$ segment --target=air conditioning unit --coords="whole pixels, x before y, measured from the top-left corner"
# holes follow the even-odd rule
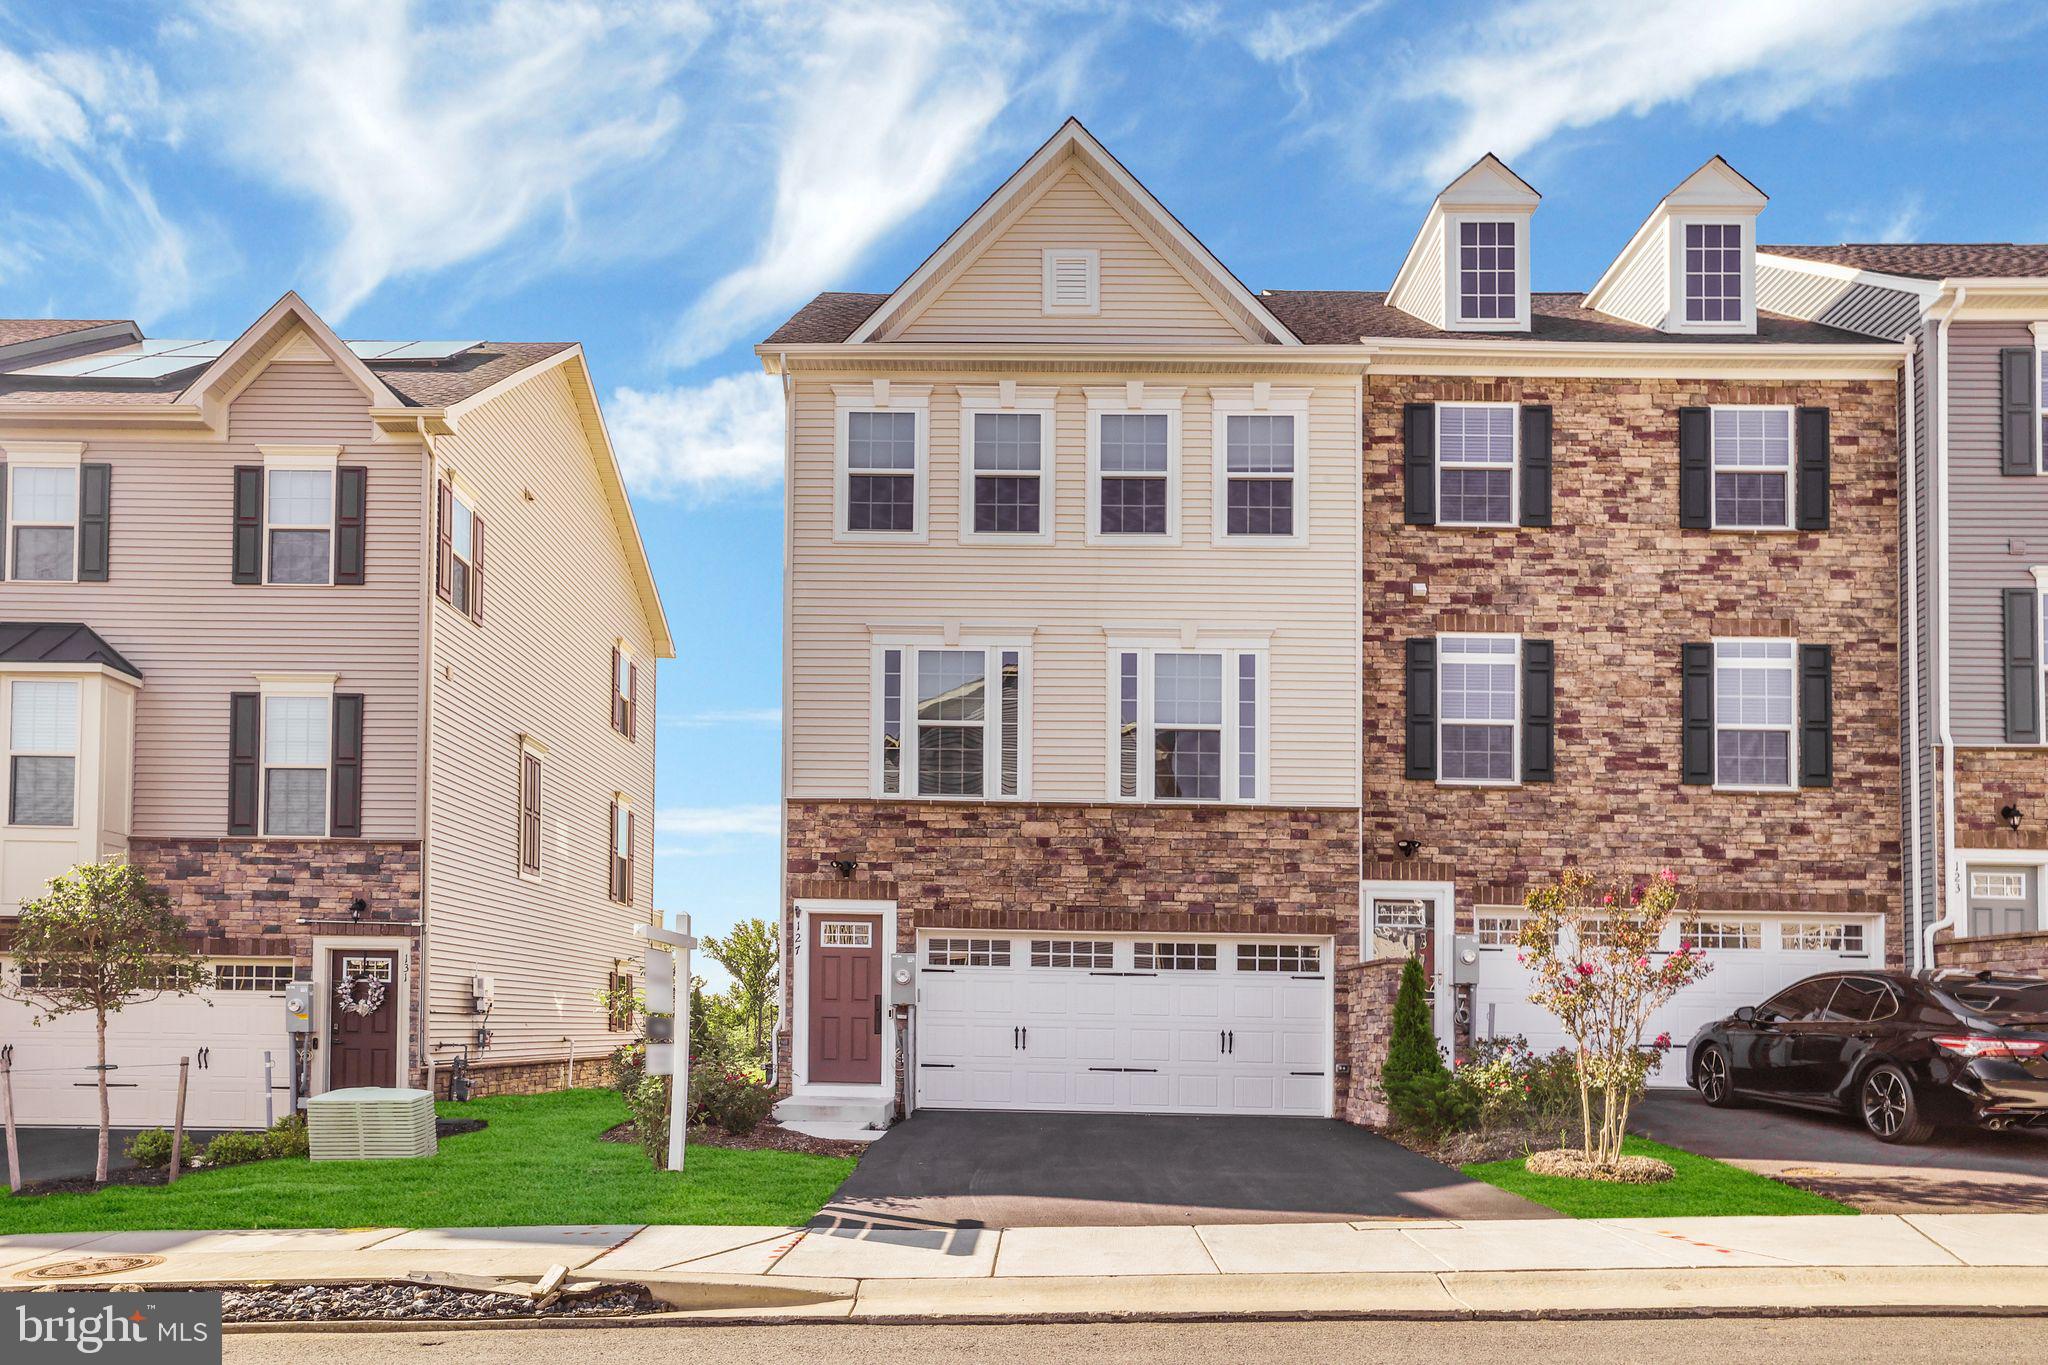
[[[427,1090],[397,1088],[359,1087],[332,1091],[307,1100],[307,1124],[310,1158],[315,1161],[393,1159],[428,1156],[438,1152],[433,1097]]]

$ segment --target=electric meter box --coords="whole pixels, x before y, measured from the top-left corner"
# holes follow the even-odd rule
[[[888,1002],[892,1006],[912,1006],[916,1005],[917,975],[917,960],[915,954],[893,954],[891,961]]]
[[[313,1029],[312,1013],[313,1001],[313,983],[309,981],[294,981],[286,984],[284,994],[287,1017],[287,1029],[289,1033],[310,1033]]]
[[[1480,980],[1480,970],[1481,956],[1479,940],[1475,935],[1458,935],[1454,938],[1452,972],[1452,983],[1458,985],[1476,985]]]

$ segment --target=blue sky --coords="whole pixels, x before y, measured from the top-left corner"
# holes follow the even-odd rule
[[[1536,288],[1585,288],[1664,191],[1716,151],[1771,194],[1762,240],[2048,240],[2048,86],[2038,75],[2044,11],[2021,0],[1515,0],[1501,4],[973,3],[685,3],[678,0],[476,0],[460,5],[251,1],[0,3],[0,314],[135,317],[152,335],[233,336],[288,287],[298,289],[346,336],[578,340],[588,348],[682,653],[661,668],[656,903],[713,930],[775,909],[780,624],[780,402],[746,347],[817,290],[891,288],[1069,113],[1075,114],[1251,287],[1386,288],[1434,190],[1483,151],[1496,151],[1545,195],[1533,234]]]

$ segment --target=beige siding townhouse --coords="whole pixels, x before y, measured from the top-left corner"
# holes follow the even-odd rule
[[[673,647],[580,349],[572,344],[343,340],[292,294],[234,339],[220,342],[149,339],[127,321],[0,321],[0,729],[9,746],[0,784],[0,952],[16,909],[54,873],[88,857],[127,857],[168,889],[217,975],[203,996],[160,999],[119,1015],[111,1034],[116,1124],[165,1121],[178,1057],[191,1056],[194,1126],[255,1126],[285,1106],[296,1060],[304,1089],[438,1082],[461,1069],[479,1094],[589,1080],[616,1039],[599,995],[636,957],[632,925],[650,920],[654,667]],[[16,1112],[33,1125],[91,1120],[90,1028],[75,1020],[32,1029],[28,1006],[0,1003],[0,1038],[17,1072]],[[312,982],[312,1031],[297,1050],[288,1033],[285,987]]]

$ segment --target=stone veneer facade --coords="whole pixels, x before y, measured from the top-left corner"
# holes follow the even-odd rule
[[[786,935],[792,933],[796,900],[891,900],[897,904],[898,951],[912,950],[918,929],[955,928],[1033,933],[1290,933],[1335,939],[1336,1058],[1351,1056],[1347,989],[1355,979],[1358,949],[1358,819],[1355,811],[1327,808],[838,800],[788,801]],[[786,1094],[792,1077],[787,1029],[778,1034],[778,1082]],[[1352,1103],[1349,1077],[1337,1076],[1336,1108],[1341,1116]],[[852,877],[841,877],[832,864],[840,859],[854,862]],[[784,1010],[793,1009],[794,973],[784,993]]]
[[[2001,849],[2048,850],[2048,756],[2038,749],[2020,748],[1977,749],[1957,748],[1955,755],[1956,849]],[[2016,832],[2008,827],[1999,812],[2008,805],[2017,805],[2022,811],[2021,827]],[[1939,809],[1940,781],[1935,782],[1935,829],[1942,829]],[[1934,763],[1940,764],[1940,750],[1934,751]]]
[[[2005,972],[2039,976],[2048,974],[2048,931],[2031,932],[1959,938],[1943,933],[1936,941],[1937,966],[1974,972],[1981,971]]]
[[[1886,914],[1889,960],[1898,961],[1900,810],[1897,614],[1897,457],[1893,384],[1868,382],[1737,383],[1654,379],[1428,379],[1368,375],[1366,408],[1364,855],[1367,878],[1452,881],[1461,913],[1483,904],[1519,904],[1529,882],[1571,861],[1620,874],[1675,868],[1702,909]],[[1775,635],[1834,646],[1834,785],[1750,795],[1680,783],[1681,645],[1719,635]],[[1495,631],[1555,642],[1555,782],[1508,787],[1450,786],[1404,778],[1404,641],[1447,631]],[[1677,409],[1718,404],[1826,405],[1832,413],[1831,529],[1819,532],[1714,532],[1679,528]],[[1549,404],[1553,410],[1553,527],[1461,529],[1404,524],[1403,405],[1434,400]],[[1395,843],[1419,840],[1417,859],[1398,859]]]

